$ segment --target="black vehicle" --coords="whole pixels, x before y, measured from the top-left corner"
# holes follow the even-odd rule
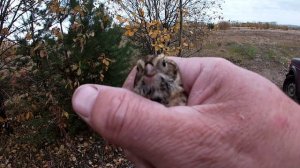
[[[289,68],[289,71],[283,84],[283,91],[291,98],[297,101],[299,101],[300,95],[300,58],[293,58],[291,61]]]

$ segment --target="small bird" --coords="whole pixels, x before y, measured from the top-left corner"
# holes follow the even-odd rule
[[[162,104],[168,107],[173,106],[179,106],[186,105],[187,101],[187,96],[184,90],[178,66],[174,61],[167,58],[162,54],[157,56],[153,55],[148,55],[138,61],[136,67],[137,71],[134,82],[134,92],[144,97]]]

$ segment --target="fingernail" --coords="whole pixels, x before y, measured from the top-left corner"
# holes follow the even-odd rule
[[[94,87],[91,85],[83,85],[76,89],[76,90],[73,95],[72,102],[73,108],[77,114],[81,117],[85,119],[89,118],[91,112],[97,97],[99,90],[98,91],[97,87]]]

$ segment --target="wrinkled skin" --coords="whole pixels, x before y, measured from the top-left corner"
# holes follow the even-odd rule
[[[124,88],[115,88],[97,85],[84,85],[77,89],[72,99],[74,109],[91,127],[106,139],[113,143],[121,146],[127,150],[128,157],[139,167],[153,167],[162,168],[169,167],[226,168],[298,168],[300,164],[300,144],[299,139],[300,133],[300,107],[286,96],[272,83],[259,75],[236,66],[222,59],[212,58],[172,58],[178,65],[182,74],[183,85],[189,95],[187,106],[172,107],[168,108],[160,104],[144,98],[130,91],[133,86],[134,77],[136,72],[132,71],[124,84]]]

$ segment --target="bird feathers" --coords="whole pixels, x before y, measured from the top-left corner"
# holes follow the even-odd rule
[[[167,106],[171,106],[186,105],[187,97],[184,91],[178,66],[174,61],[167,58],[163,55],[153,56],[155,55],[148,55],[138,61],[136,67],[137,71],[134,82],[134,91],[138,94],[144,97],[154,101],[158,102]]]

